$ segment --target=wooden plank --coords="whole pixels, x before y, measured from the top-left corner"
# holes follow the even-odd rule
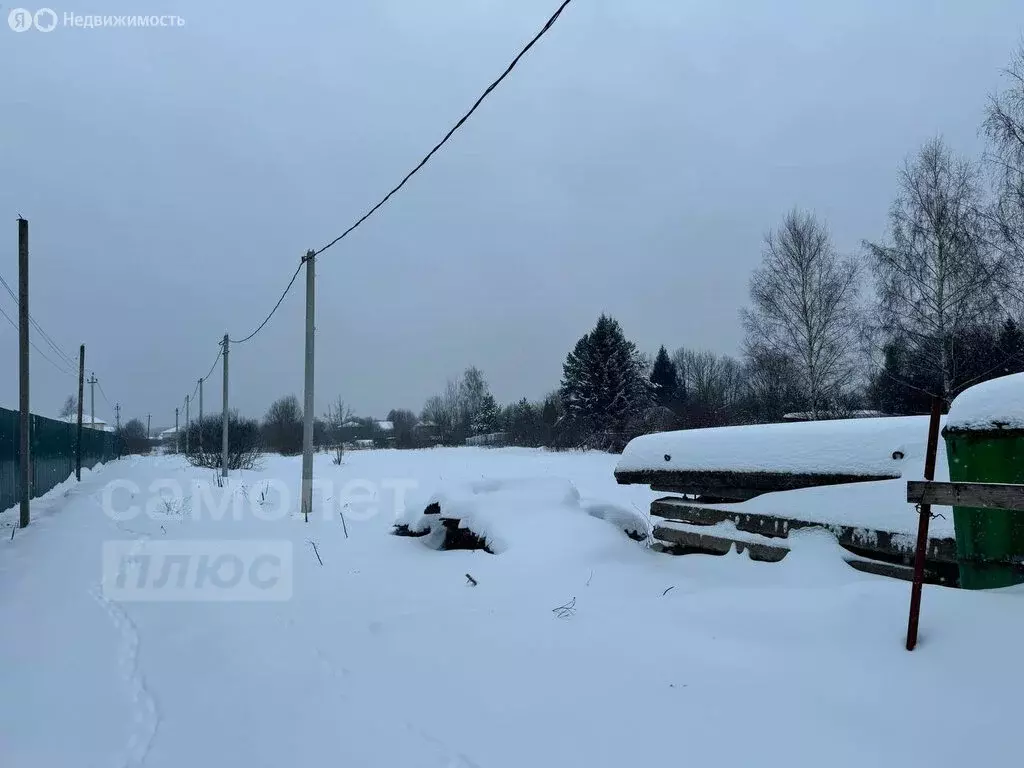
[[[741,501],[753,498],[763,493],[858,482],[867,482],[885,479],[898,479],[898,474],[857,475],[845,473],[828,474],[749,471],[665,470],[651,469],[643,470],[615,471],[615,479],[620,484],[644,484],[663,491],[731,501]]]
[[[738,554],[748,551],[750,559],[768,562],[777,562],[783,559],[790,551],[788,547],[754,542],[745,539],[741,536],[735,538],[731,537],[708,534],[699,531],[687,530],[681,528],[659,526],[654,529],[654,538],[709,554],[724,555],[734,548]]]
[[[912,534],[898,533],[849,525],[840,525],[789,517],[753,513],[727,509],[698,506],[681,499],[665,497],[651,503],[651,515],[692,525],[709,526],[728,520],[733,522],[738,530],[772,538],[786,538],[791,530],[818,527],[831,531],[841,545],[859,551],[878,552],[889,556],[908,557],[913,556],[914,538]],[[957,559],[955,538],[929,538],[927,556],[928,561],[955,563]]]
[[[713,555],[725,555],[734,549],[738,555],[748,551],[750,559],[765,562],[779,562],[791,551],[786,546],[763,544],[674,527],[656,527],[654,531],[655,543],[653,548],[657,551],[670,554],[686,554],[697,553]],[[868,573],[908,581],[913,579],[913,567],[850,555],[842,559],[854,569]],[[940,574],[927,567],[925,575],[926,582],[934,584],[947,583]]]
[[[994,509],[1013,511],[1024,511],[1024,485],[992,483],[909,481],[907,485],[907,502],[914,503]]]

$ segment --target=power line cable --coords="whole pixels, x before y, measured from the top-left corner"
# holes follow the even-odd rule
[[[487,87],[470,108],[452,127],[445,135],[396,186],[392,189],[376,204],[340,235],[312,254],[316,256],[330,248],[357,228],[378,210],[412,178],[449,140],[479,107],[482,103],[512,71],[529,50],[549,31],[572,0],[564,0],[542,27],[520,51],[500,75]],[[238,344],[245,343],[259,333],[267,324],[276,312],[291,289],[307,257],[303,257],[280,297],[266,318],[248,335],[240,339],[229,339],[229,343]]]
[[[50,336],[35,319],[30,313],[29,318],[30,324],[34,327],[62,361],[72,368],[74,368],[76,363]],[[0,274],[0,282],[15,302],[15,306],[20,308],[20,301],[17,293],[13,290],[8,282]]]
[[[204,381],[208,380],[212,374],[218,362],[221,358],[223,351],[222,347],[218,352],[218,353],[209,371],[202,379]]]
[[[76,375],[50,358],[30,339],[29,342],[33,349],[45,360],[51,364],[55,368],[62,373],[69,376],[74,376]],[[12,326],[15,330],[19,330],[19,326],[7,313],[1,306],[0,313]]]
[[[107,396],[103,389],[101,381],[97,379],[96,383],[99,389],[104,400],[107,404],[109,408],[113,409],[113,406]]]
[[[375,205],[340,235],[315,252],[314,255],[319,255],[334,245],[357,228],[380,208],[411,179],[472,115],[486,98],[512,71],[527,52],[550,30],[571,0],[564,0],[539,31],[516,56],[498,78],[490,84],[472,106],[455,124],[447,133],[402,180]]]
[[[259,326],[251,333],[243,338],[238,340],[229,338],[229,342],[233,344],[240,344],[246,342],[252,338],[262,330],[273,316],[292,287],[305,261],[305,257],[303,257],[283,292],[271,311]]]

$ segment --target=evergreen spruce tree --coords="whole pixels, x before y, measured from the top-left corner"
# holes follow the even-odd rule
[[[483,395],[471,426],[471,430],[474,435],[489,434],[498,431],[501,419],[501,414],[500,409],[495,399],[491,393],[487,390]]]
[[[631,419],[646,409],[651,404],[651,385],[645,374],[643,361],[634,344],[626,339],[617,321],[607,315],[601,315],[594,329],[579,340],[565,361],[560,395],[567,414],[577,426],[585,443],[604,447],[617,444]]]
[[[653,386],[653,395],[657,403],[662,406],[675,409],[679,401],[679,391],[678,372],[675,364],[668,355],[666,348],[662,345],[659,350],[653,365],[650,380]]]

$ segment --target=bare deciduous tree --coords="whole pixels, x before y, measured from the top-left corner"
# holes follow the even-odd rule
[[[293,395],[288,395],[278,399],[270,406],[264,420],[263,429],[265,443],[270,450],[276,451],[284,455],[294,455],[300,453],[302,449],[303,429],[303,413],[297,397]]]
[[[65,400],[60,410],[59,414],[62,418],[77,414],[77,400],[75,396],[69,395]]]
[[[342,429],[345,423],[349,421],[353,418],[354,414],[351,408],[346,405],[340,394],[333,403],[328,405],[327,411],[324,415],[324,425],[327,436],[327,441],[338,446],[342,441]]]
[[[751,308],[741,312],[749,349],[767,350],[791,359],[798,372],[801,389],[814,419],[835,403],[848,383],[853,366],[851,352],[858,321],[857,301],[859,269],[855,261],[841,258],[836,253],[826,226],[811,213],[792,210],[785,218],[781,226],[766,236],[762,266],[753,273],[750,284]]]
[[[995,199],[990,209],[989,219],[994,225],[994,243],[1004,256],[1014,264],[1014,274],[1019,274],[1024,265],[1024,45],[1022,45],[1007,68],[1003,72],[1007,87],[990,97],[983,128],[990,145],[986,160],[995,182]],[[1024,287],[1018,279],[1013,287],[1018,303],[1024,301]]]
[[[878,321],[888,338],[901,338],[925,361],[944,398],[952,394],[955,365],[953,342],[958,333],[969,326],[989,320],[997,305],[995,289],[1000,272],[1000,264],[986,245],[976,169],[971,163],[955,157],[940,138],[926,143],[915,157],[907,161],[899,177],[900,192],[890,211],[890,244],[864,243],[871,258],[878,297]]]
[[[464,400],[459,382],[449,380],[443,394],[430,397],[425,403],[422,413],[422,419],[434,425],[437,429],[440,440],[445,444],[455,444],[459,439],[459,434],[464,417]]]
[[[730,422],[732,412],[742,393],[742,366],[733,358],[727,355],[720,356],[710,351],[680,348],[673,354],[672,359],[678,371],[681,397],[685,404],[683,409],[687,426],[713,426]]]

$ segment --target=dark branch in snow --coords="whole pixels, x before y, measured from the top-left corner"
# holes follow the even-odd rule
[[[575,605],[576,599],[574,596],[569,602],[552,610],[556,617],[561,619],[565,619],[569,618],[575,614]]]
[[[317,546],[315,542],[309,539],[309,543],[311,544],[320,566],[324,566],[322,560],[319,554]]]

